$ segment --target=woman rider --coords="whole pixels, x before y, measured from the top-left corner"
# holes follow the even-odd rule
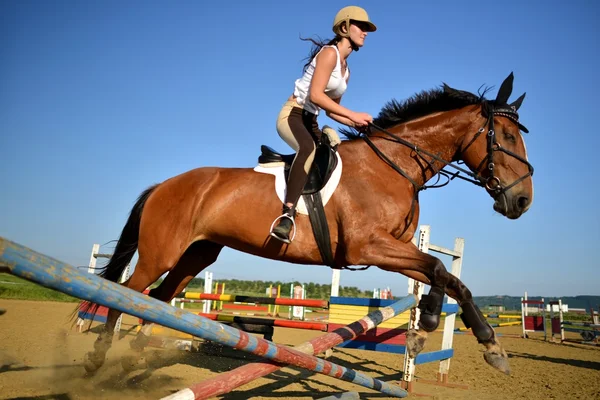
[[[368,125],[374,119],[368,113],[352,111],[342,106],[340,100],[346,89],[349,77],[347,62],[349,55],[363,46],[368,32],[376,31],[376,27],[369,19],[367,12],[362,8],[355,6],[349,6],[341,9],[335,17],[333,25],[334,38],[326,44],[314,42],[316,46],[309,57],[309,61],[305,66],[303,75],[295,81],[294,91],[283,106],[278,116],[276,126],[279,136],[297,152],[289,172],[285,201],[283,207],[283,213],[279,218],[279,223],[271,230],[271,236],[290,244],[289,234],[294,223],[295,209],[306,181],[314,158],[316,147],[315,143],[320,139],[321,133],[317,121],[320,110],[324,110],[329,117],[342,124],[359,129]]]

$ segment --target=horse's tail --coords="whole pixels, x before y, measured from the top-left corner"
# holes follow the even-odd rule
[[[100,270],[99,276],[112,282],[117,282],[130,262],[138,248],[139,231],[142,214],[145,204],[149,197],[158,185],[153,185],[142,192],[134,205],[118,240],[114,252],[106,266],[97,268]],[[81,312],[86,313],[86,319],[93,321],[95,315],[100,305],[95,303],[85,302],[74,312],[73,318]]]

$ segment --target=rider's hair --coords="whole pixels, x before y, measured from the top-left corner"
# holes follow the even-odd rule
[[[333,39],[327,40],[323,40],[319,38],[317,40],[310,38],[304,38],[300,37],[301,40],[305,41],[309,41],[313,43],[311,50],[308,57],[307,57],[302,60],[308,60],[303,67],[303,71],[307,71],[306,70],[314,58],[322,48],[323,46],[328,45],[335,45],[343,38],[337,34]]]

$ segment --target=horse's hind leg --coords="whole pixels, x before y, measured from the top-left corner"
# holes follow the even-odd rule
[[[132,275],[121,285],[138,292],[142,292],[149,286],[160,278],[160,276],[172,269],[177,263],[181,259],[183,250],[172,241],[169,246],[147,245],[143,242],[140,243],[139,252],[139,258]],[[84,361],[84,367],[88,373],[92,373],[99,369],[105,361],[106,355],[112,344],[116,323],[121,313],[119,310],[109,309],[107,317],[107,321],[94,344],[94,351],[86,354]]]
[[[102,330],[94,344],[94,351],[87,353],[84,359],[84,367],[88,373],[93,373],[103,365],[106,355],[112,344],[116,323],[122,311],[114,309],[109,309],[106,322]],[[123,283],[123,286],[136,291],[141,292],[158,279],[165,271],[154,268],[148,268],[148,264],[141,255],[133,273],[129,279]]]
[[[193,278],[203,270],[215,262],[223,246],[209,241],[198,241],[190,245],[174,267],[159,286],[150,290],[149,296],[169,303],[173,298],[185,288]],[[132,349],[141,352],[148,343],[152,331],[153,323],[146,323],[146,321],[136,337],[131,343]]]

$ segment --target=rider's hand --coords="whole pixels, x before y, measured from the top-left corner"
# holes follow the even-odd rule
[[[354,128],[360,133],[364,134],[368,134],[370,131],[370,127],[369,125],[366,125],[362,126],[358,126]]]
[[[356,112],[351,115],[351,120],[356,126],[357,127],[363,127],[368,126],[369,123],[373,121],[373,117],[370,114],[362,112]]]

